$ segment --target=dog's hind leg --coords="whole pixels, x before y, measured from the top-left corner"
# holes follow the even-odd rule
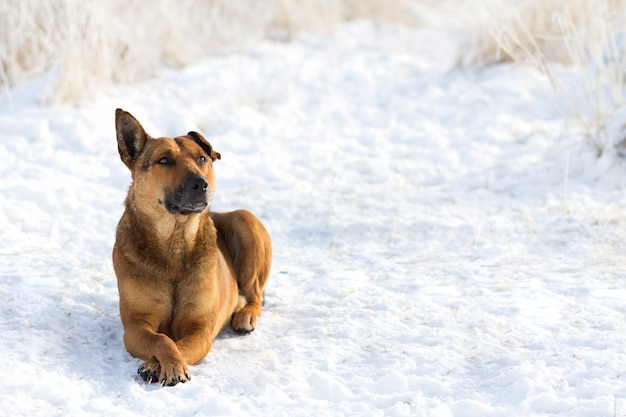
[[[257,319],[261,314],[263,299],[264,288],[269,275],[272,255],[271,242],[269,235],[258,219],[247,210],[239,210],[234,212],[221,214],[214,217],[215,224],[222,232],[232,258],[240,295],[244,297],[246,302],[245,306],[235,313],[232,319],[231,324],[234,330],[241,333],[248,333],[254,330]]]

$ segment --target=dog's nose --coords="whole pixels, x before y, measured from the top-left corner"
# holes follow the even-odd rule
[[[208,184],[205,178],[199,175],[194,175],[188,178],[184,184],[184,188],[188,190],[195,191],[206,191],[208,187]]]

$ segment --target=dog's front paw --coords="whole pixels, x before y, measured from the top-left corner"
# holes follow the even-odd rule
[[[159,381],[159,377],[161,370],[159,362],[155,359],[146,361],[138,368],[137,373],[147,384]]]
[[[162,366],[161,372],[159,378],[160,384],[163,385],[173,386],[179,383],[185,383],[191,379],[187,365],[184,361],[175,361]]]
[[[163,366],[155,359],[144,362],[138,369],[138,375],[147,383],[154,383],[158,382],[163,385],[173,386],[180,382],[185,383],[191,379],[187,365],[182,361],[176,361]]]

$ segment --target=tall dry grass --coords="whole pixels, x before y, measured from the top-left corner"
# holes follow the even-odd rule
[[[491,62],[510,61],[536,67],[548,77],[556,91],[564,98],[564,102],[583,125],[588,134],[587,138],[600,155],[624,139],[607,131],[606,126],[613,123],[612,115],[626,105],[626,92],[624,85],[626,74],[626,0],[526,0],[518,1],[493,1],[486,3],[486,11],[469,25],[474,35],[470,41],[469,53],[459,60],[464,64],[485,64]],[[555,69],[555,64],[566,64],[577,71],[574,80],[562,77]]]
[[[18,84],[52,71],[56,82],[52,101],[74,101],[89,95],[100,86],[112,83],[132,83],[146,78],[164,66],[183,67],[220,48],[267,36],[287,38],[300,31],[329,27],[340,21],[363,18],[408,22],[412,20],[412,6],[422,0],[165,0],[135,2],[126,0],[5,0],[0,2],[0,89],[6,91]]]
[[[157,0],[150,2],[136,2],[124,0],[2,0],[0,4],[0,93],[43,74],[49,74],[55,83],[48,101],[76,102],[106,84],[138,82],[155,73],[164,66],[177,68],[185,66],[223,47],[265,37],[286,39],[301,31],[327,29],[341,21],[364,18],[412,25],[429,24],[428,19],[437,16],[431,24],[454,22],[452,29],[465,34],[468,44],[459,60],[462,65],[484,65],[491,62],[511,61],[531,65],[544,72],[588,130],[590,140],[600,154],[621,140],[608,134],[605,128],[612,114],[626,105],[624,82],[626,74],[626,0],[285,0]],[[575,84],[561,78],[554,68],[555,62],[570,65],[579,72]],[[431,10],[420,16],[416,10]]]

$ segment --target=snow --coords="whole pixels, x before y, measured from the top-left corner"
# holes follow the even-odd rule
[[[507,64],[461,69],[455,67],[458,41],[448,32],[359,23],[342,25],[331,35],[303,35],[287,43],[267,41],[218,54],[180,71],[172,70],[142,84],[107,89],[77,108],[40,104],[37,98],[49,89],[50,76],[0,96],[0,293],[2,337],[0,341],[0,404],[13,415],[70,416],[98,415],[419,416],[606,416],[626,414],[626,331],[624,163],[612,149],[598,157],[575,117],[561,112],[565,106],[541,74]],[[146,386],[135,377],[139,362],[124,351],[116,288],[110,254],[130,175],[118,157],[114,132],[114,108],[130,110],[152,135],[175,135],[199,129],[223,156],[215,165],[218,188],[213,210],[250,209],[263,221],[273,238],[274,258],[263,314],[254,333],[244,337],[225,329],[206,358],[191,368],[192,381],[172,387]]]

